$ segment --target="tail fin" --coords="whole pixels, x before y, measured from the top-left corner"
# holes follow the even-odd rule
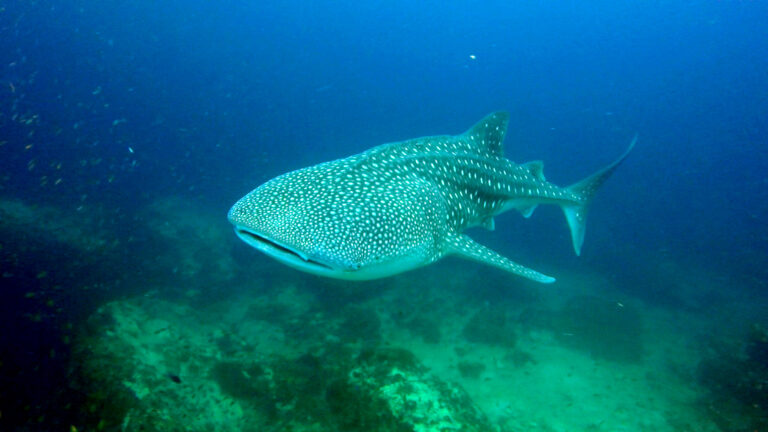
[[[611,175],[614,171],[625,159],[633,148],[637,140],[637,135],[635,135],[628,148],[619,158],[609,165],[588,177],[568,187],[571,192],[581,198],[578,203],[565,204],[561,206],[570,229],[573,245],[576,255],[580,255],[580,251],[584,240],[585,227],[588,208],[594,195],[597,190]]]

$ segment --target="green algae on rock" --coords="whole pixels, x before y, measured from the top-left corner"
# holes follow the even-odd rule
[[[468,342],[509,347],[513,347],[516,342],[516,336],[515,331],[508,319],[506,310],[499,306],[489,306],[477,311],[469,320],[463,330],[463,336]]]
[[[555,313],[552,322],[552,329],[559,340],[568,346],[588,352],[594,357],[617,362],[637,362],[641,360],[644,352],[642,336],[642,319],[640,313],[632,306],[593,296],[579,296],[569,300],[561,310]]]
[[[234,344],[221,349],[223,334],[230,331],[222,321],[185,306],[149,298],[110,302],[95,314],[79,348],[85,378],[90,384],[92,407],[107,419],[106,424],[124,431],[252,431],[275,430],[312,431],[452,431],[481,432],[494,430],[487,419],[462,388],[434,377],[409,350],[397,348],[366,347],[360,352],[355,343],[324,346],[319,352],[291,355]],[[232,335],[230,339],[245,340],[245,335]]]

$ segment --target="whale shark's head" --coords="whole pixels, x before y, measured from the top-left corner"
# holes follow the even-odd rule
[[[344,279],[361,280],[385,277],[426,264],[435,253],[435,239],[430,225],[437,219],[424,213],[428,210],[423,203],[423,189],[408,182],[389,182],[384,184],[367,174],[363,175],[347,167],[348,162],[341,160],[288,173],[267,182],[240,199],[229,211],[228,218],[240,238],[248,244],[283,263],[303,271],[322,276]]]

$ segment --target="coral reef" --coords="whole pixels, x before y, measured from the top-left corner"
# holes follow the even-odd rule
[[[249,339],[245,334],[227,334],[231,327],[198,311],[162,300],[144,298],[109,303],[93,315],[87,334],[81,338],[76,350],[83,368],[84,388],[94,413],[93,423],[126,431],[252,431],[275,430],[314,431],[492,431],[492,426],[462,388],[434,377],[409,350],[363,343],[363,349],[357,348],[359,342],[371,342],[361,331],[347,333],[347,344],[323,344],[322,350],[291,356],[278,353],[277,345],[269,352],[256,352],[239,342]],[[360,325],[364,332],[373,331],[374,338],[380,338],[380,324],[370,310],[349,308],[338,321],[346,326]],[[240,330],[247,332],[252,327],[244,326]]]
[[[0,233],[21,237],[22,243],[34,245],[38,241],[53,243],[82,252],[93,253],[99,252],[104,253],[113,249],[118,245],[112,234],[103,226],[104,212],[97,208],[86,208],[81,206],[78,213],[74,214],[63,209],[45,205],[31,205],[19,200],[0,199]]]
[[[562,343],[568,346],[588,352],[594,357],[619,362],[639,362],[643,356],[642,325],[641,316],[632,306],[593,296],[579,296],[569,300],[562,309],[557,312],[551,317],[550,328]]]
[[[339,336],[343,342],[358,342],[367,346],[376,346],[382,339],[381,331],[382,324],[376,310],[353,306],[345,308],[339,330]]]
[[[195,202],[172,196],[156,200],[144,210],[142,216],[150,236],[144,240],[149,248],[156,244],[156,253],[152,267],[161,268],[166,272],[170,269],[176,277],[182,280],[186,290],[208,288],[226,283],[235,277],[237,266],[230,252],[231,232],[226,225],[220,224],[220,215],[199,207]],[[171,243],[180,247],[167,247]]]
[[[739,356],[732,352],[725,351],[702,361],[697,368],[697,380],[710,392],[705,403],[710,416],[724,431],[737,430],[768,430],[768,361],[768,330],[756,324],[751,328],[745,344],[745,355]]]
[[[463,335],[466,340],[473,343],[480,343],[490,345],[498,345],[508,347],[514,347],[516,340],[515,331],[511,323],[508,319],[506,310],[501,307],[495,306],[488,306],[476,312],[468,321],[463,330]]]
[[[425,342],[431,344],[440,344],[442,337],[442,332],[437,320],[433,317],[421,316],[416,316],[404,322],[404,326],[414,335],[420,337]]]
[[[480,378],[481,374],[485,371],[486,367],[483,363],[478,362],[460,361],[457,366],[460,372],[461,376],[465,378],[476,379]]]
[[[751,325],[751,328],[746,347],[746,353],[750,361],[757,367],[768,370],[768,330],[764,326],[757,324]]]
[[[449,384],[429,374],[412,353],[401,349],[378,349],[361,353],[355,365],[349,373],[347,382],[364,390],[369,394],[374,396],[374,404],[385,403],[388,411],[397,419],[397,427],[390,430],[437,431],[492,431],[493,427],[463,389],[453,384]]]
[[[407,330],[410,334],[420,338],[425,342],[431,344],[438,344],[442,340],[443,332],[440,325],[441,317],[448,313],[453,313],[447,306],[445,299],[437,292],[433,292],[433,287],[445,287],[445,281],[435,280],[433,285],[429,285],[429,281],[425,281],[425,286],[420,286],[414,291],[413,287],[405,285],[400,288],[412,293],[406,297],[395,297],[386,308],[389,312],[389,316],[394,323]]]

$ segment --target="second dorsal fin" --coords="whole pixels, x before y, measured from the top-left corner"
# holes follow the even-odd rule
[[[534,160],[536,161],[531,161],[524,164],[523,165],[536,179],[542,181],[546,181],[543,171],[544,168],[543,161],[539,160]]]

